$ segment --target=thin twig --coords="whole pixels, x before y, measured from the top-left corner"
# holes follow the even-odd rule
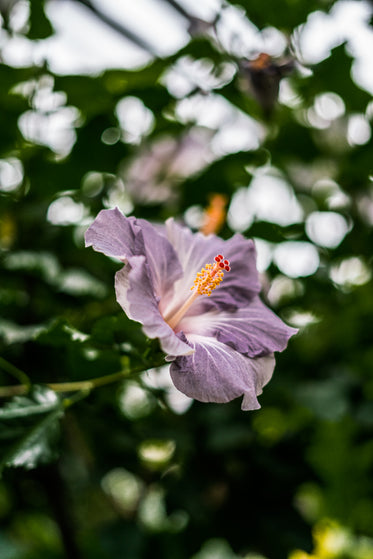
[[[111,28],[143,50],[148,53],[155,57],[159,57],[159,55],[150,43],[126,27],[122,24],[118,22],[107,14],[102,11],[89,0],[74,0],[80,3],[90,10],[92,13],[104,23]]]
[[[128,377],[152,368],[160,367],[164,364],[164,360],[154,363],[149,363],[145,366],[136,367],[130,370],[124,370],[119,372],[88,380],[59,383],[44,383],[47,387],[55,392],[73,392],[84,391],[88,392],[98,387],[114,383]],[[30,389],[30,384],[21,384],[17,385],[0,387],[0,397],[4,398],[27,393]]]
[[[217,22],[220,17],[220,14],[217,14],[213,21],[207,21],[200,18],[192,15],[181,5],[175,0],[162,0],[166,2],[181,15],[189,22],[188,29],[189,34],[192,36],[204,34],[210,29],[212,28],[214,29]]]
[[[165,1],[169,4],[179,13],[189,21],[191,22],[194,18],[175,0],[163,0]]]
[[[26,387],[27,391],[30,388],[31,384],[31,382],[27,374],[6,360],[4,358],[0,357],[0,368],[15,378]]]

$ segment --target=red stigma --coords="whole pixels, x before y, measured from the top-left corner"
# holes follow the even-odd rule
[[[230,263],[228,259],[224,259],[224,256],[221,254],[219,254],[215,256],[214,261],[215,261],[218,268],[223,269],[228,272],[231,270],[230,265]]]
[[[214,264],[208,263],[197,275],[191,290],[195,289],[194,293],[191,297],[191,303],[199,295],[205,295],[210,296],[213,290],[222,282],[224,275],[223,270],[227,272],[231,270],[229,263],[229,260],[225,259],[223,255],[219,254],[214,257]]]

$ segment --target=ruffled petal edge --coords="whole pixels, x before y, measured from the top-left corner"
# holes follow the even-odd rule
[[[195,335],[187,337],[195,351],[192,355],[177,357],[171,365],[170,372],[172,380],[177,388],[186,395],[202,402],[226,403],[243,395],[242,410],[252,410],[261,408],[256,396],[262,393],[263,386],[270,380],[276,363],[273,354],[268,355],[254,359],[249,358],[213,338]]]

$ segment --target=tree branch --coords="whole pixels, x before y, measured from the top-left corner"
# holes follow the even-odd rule
[[[80,3],[88,9],[99,19],[108,26],[146,52],[157,58],[159,55],[150,43],[126,27],[122,24],[118,22],[102,11],[89,0],[73,0]]]
[[[162,357],[162,361],[158,361],[154,363],[148,363],[145,367],[144,365],[136,367],[130,370],[124,370],[119,372],[88,380],[60,383],[44,383],[47,387],[55,392],[66,392],[89,391],[104,385],[111,384],[147,370],[151,368],[155,368],[164,365],[164,360]],[[29,384],[22,384],[18,385],[0,387],[0,398],[5,398],[25,394],[30,391],[31,385]]]

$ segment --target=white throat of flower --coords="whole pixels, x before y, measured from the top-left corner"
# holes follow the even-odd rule
[[[214,263],[205,265],[200,272],[198,272],[191,290],[193,291],[181,307],[166,314],[164,319],[172,329],[174,329],[200,294],[210,296],[213,290],[222,282],[224,275],[224,271],[229,272],[231,268],[228,260],[223,257],[223,255],[219,254],[214,259]]]

